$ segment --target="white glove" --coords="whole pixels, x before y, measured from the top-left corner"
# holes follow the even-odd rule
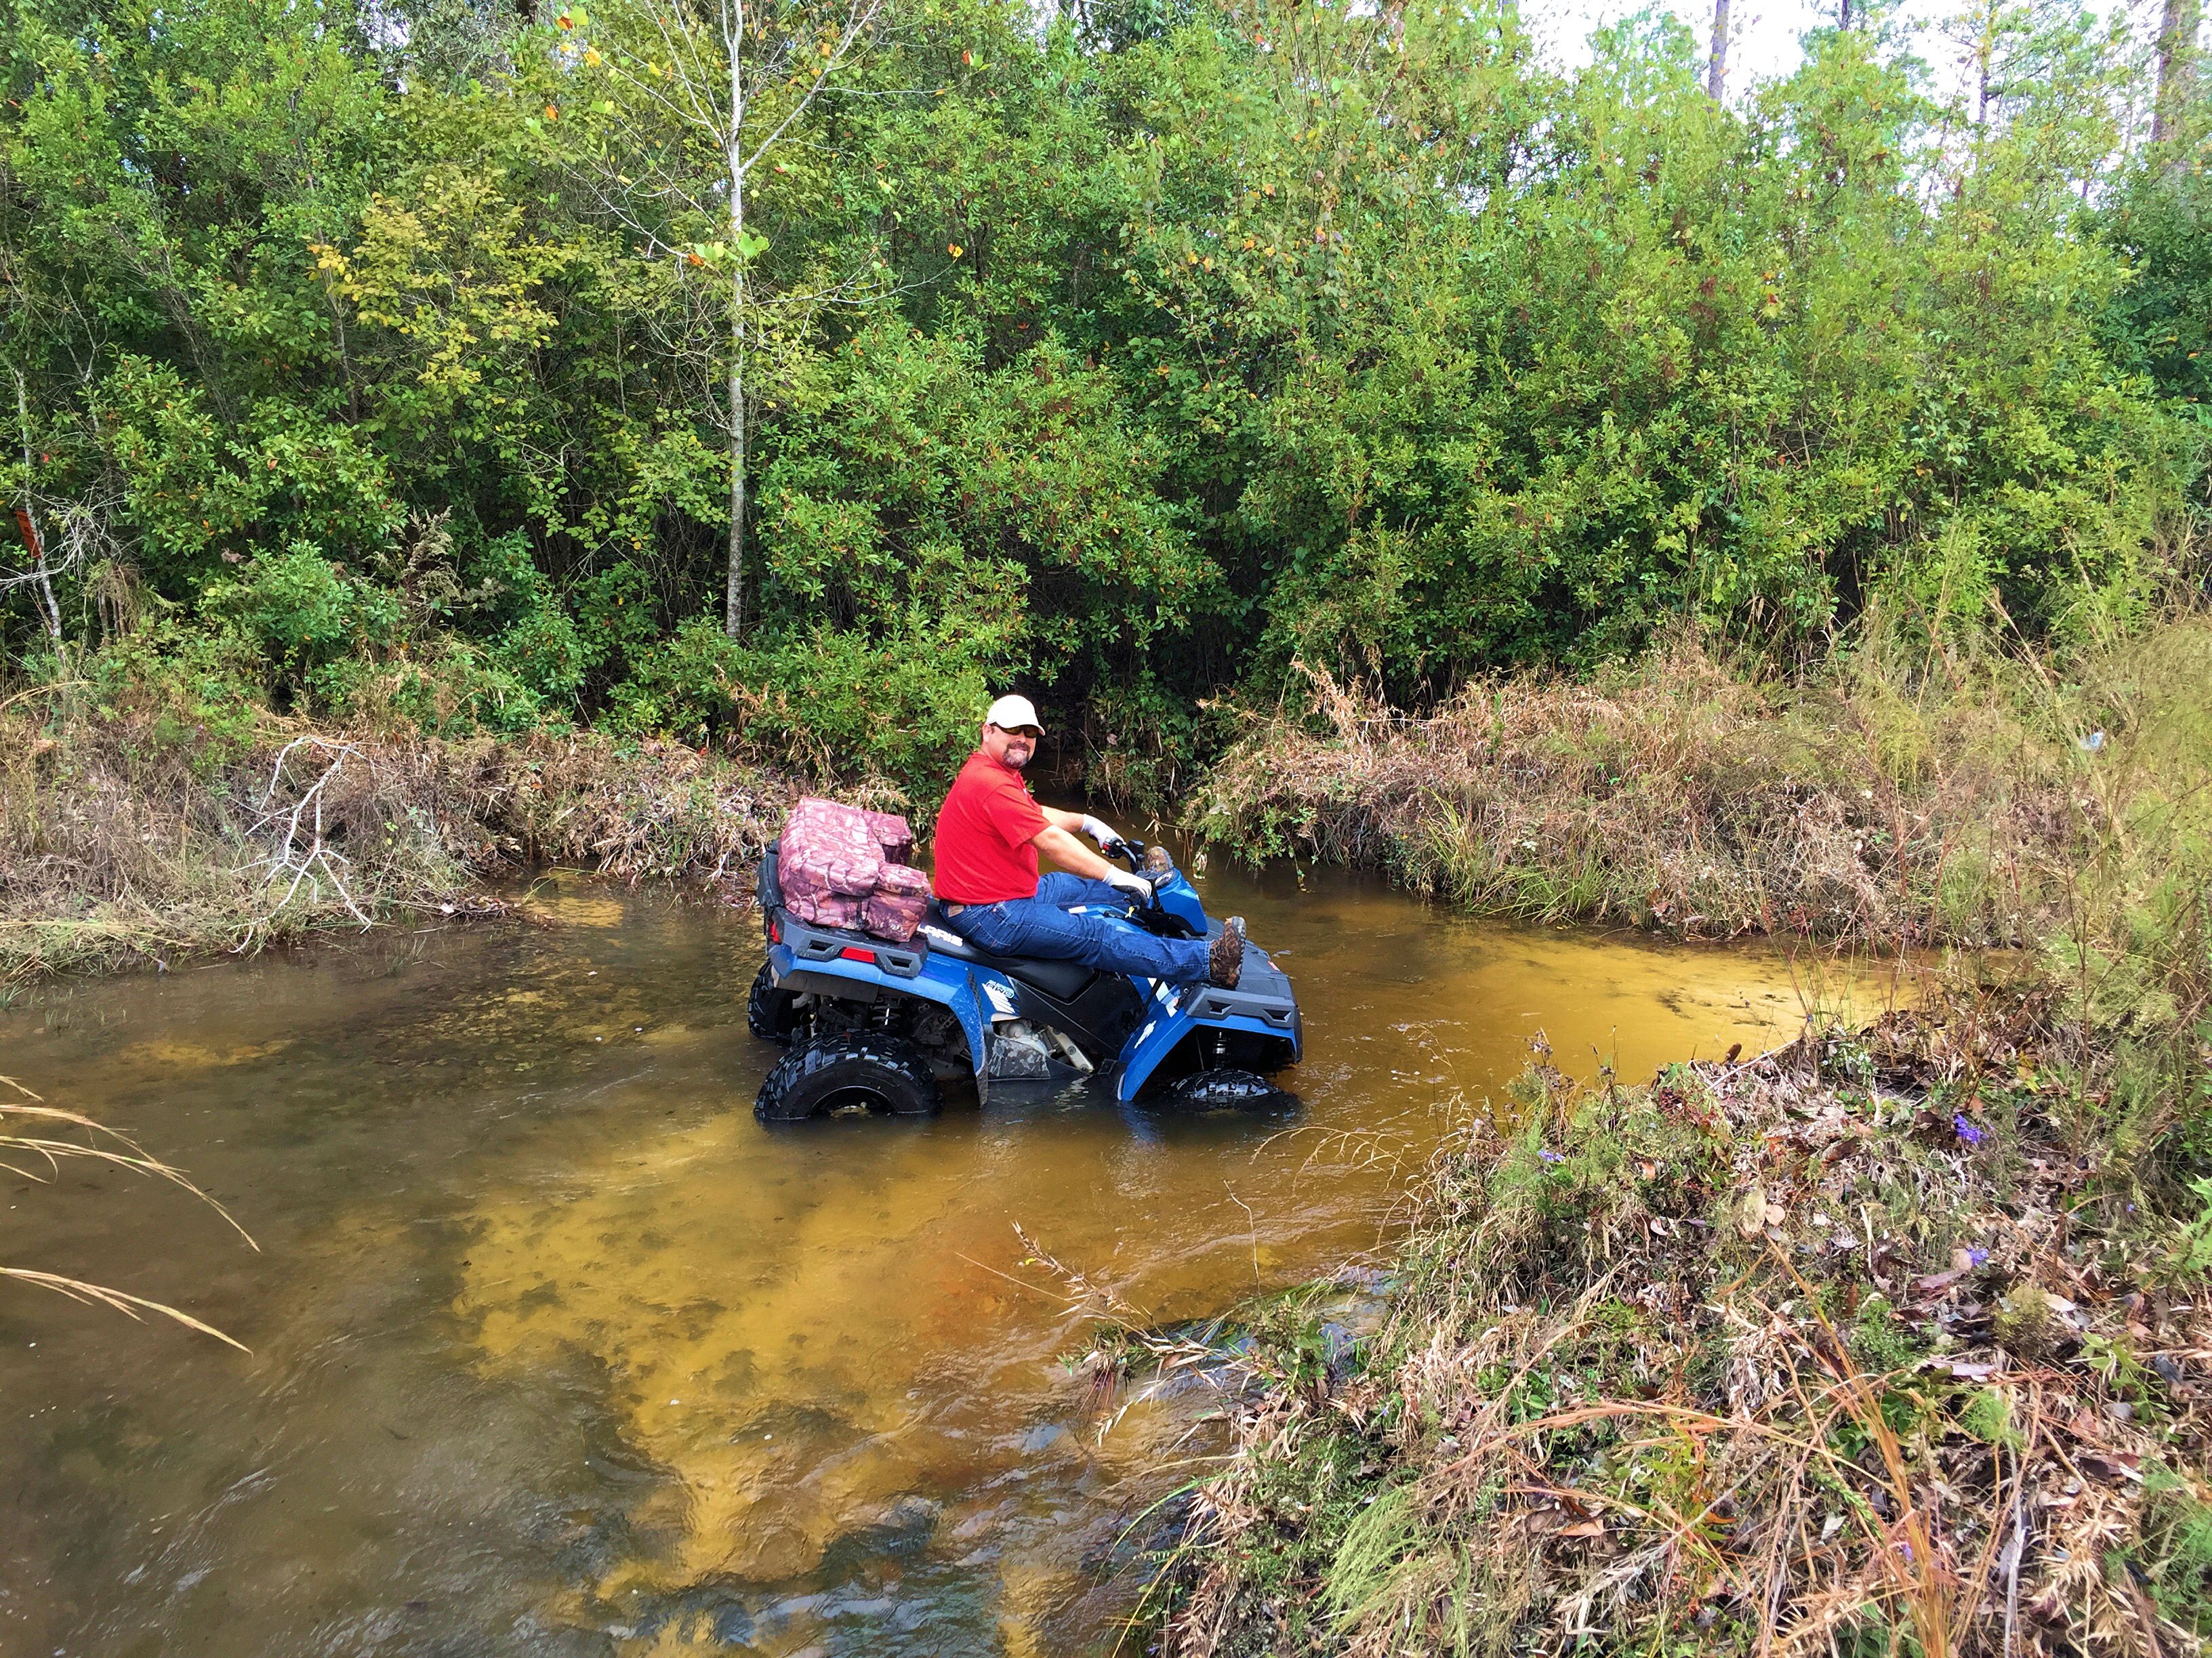
[[[1080,827],[1082,831],[1103,850],[1121,841],[1122,838],[1116,830],[1099,818],[1087,815],[1083,817]]]
[[[1130,893],[1149,905],[1155,898],[1154,883],[1146,876],[1109,866],[1104,879],[1109,884]]]

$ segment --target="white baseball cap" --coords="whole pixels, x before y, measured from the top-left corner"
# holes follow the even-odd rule
[[[1018,695],[1006,695],[1000,698],[991,704],[985,716],[986,722],[1007,731],[1027,729],[1041,736],[1043,729],[1034,708],[1029,699]]]

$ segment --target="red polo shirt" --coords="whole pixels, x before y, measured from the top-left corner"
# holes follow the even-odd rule
[[[934,887],[939,899],[954,903],[988,903],[1035,896],[1039,882],[1038,853],[1031,841],[1048,825],[1019,774],[979,750],[970,754],[946,798],[937,821],[934,845]]]

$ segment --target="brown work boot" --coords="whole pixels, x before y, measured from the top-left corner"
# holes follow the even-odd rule
[[[1165,847],[1155,842],[1147,847],[1142,859],[1142,867],[1145,873],[1154,876],[1163,876],[1172,872],[1174,866]]]
[[[1210,980],[1218,987],[1234,990],[1239,982],[1245,949],[1245,923],[1242,916],[1231,916],[1224,922],[1222,932],[1211,942],[1208,955]]]

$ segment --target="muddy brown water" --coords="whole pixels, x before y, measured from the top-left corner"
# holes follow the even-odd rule
[[[1027,1270],[1014,1225],[1158,1320],[1196,1318],[1361,1259],[1380,1262],[1405,1188],[1439,1138],[1518,1068],[1540,1028],[1565,1069],[1641,1078],[1662,1063],[1794,1032],[1809,995],[1879,1002],[1881,975],[1813,969],[1768,949],[1700,949],[1455,920],[1362,877],[1214,869],[1200,884],[1214,912],[1241,911],[1295,980],[1307,1023],[1296,1112],[1267,1118],[1166,1119],[1080,1093],[958,1100],[936,1121],[848,1120],[768,1133],[748,1108],[771,1055],[746,1035],[742,1003],[761,950],[748,916],[564,877],[539,888],[533,920],[483,924],[22,995],[0,1015],[0,1072],[183,1164],[255,1234],[258,1254],[181,1193],[72,1166],[50,1187],[0,1175],[0,1262],[70,1272],[189,1308],[252,1351],[0,1283],[0,1658],[175,1655],[1079,1654],[1111,1651],[1136,1586],[1124,1563],[1212,1446],[1203,1382],[1107,1419],[1064,1363],[1085,1331]]]

